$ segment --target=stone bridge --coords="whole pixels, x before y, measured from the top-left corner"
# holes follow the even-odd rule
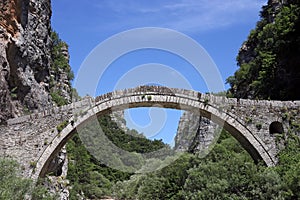
[[[249,153],[255,161],[261,160],[268,166],[274,166],[277,162],[277,155],[280,145],[280,138],[285,138],[288,131],[294,129],[293,124],[299,124],[300,118],[300,101],[286,101],[250,100],[230,98],[208,94],[202,94],[198,92],[189,90],[156,86],[140,86],[140,87],[116,91],[93,98],[85,98],[84,100],[61,107],[34,113],[33,114],[13,119],[7,121],[7,126],[0,126],[0,156],[11,157],[19,161],[23,171],[24,176],[33,178],[34,180],[45,175],[53,159],[75,132],[77,128],[81,126],[90,119],[113,110],[122,110],[127,108],[146,107],[159,107],[177,109],[189,111],[200,114],[221,126],[237,139],[241,144]]]

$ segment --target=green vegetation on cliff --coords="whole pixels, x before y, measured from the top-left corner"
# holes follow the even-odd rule
[[[31,199],[34,200],[53,200],[57,198],[55,196],[51,196],[46,189],[46,188],[40,185],[34,186],[32,182],[32,180],[22,178],[19,173],[20,173],[19,164],[18,166],[17,162],[9,159],[0,158],[0,200],[10,200],[23,199],[27,199],[26,196],[31,195]]]
[[[229,77],[227,80],[231,87],[229,91],[233,96],[240,98],[276,99],[279,100],[296,100],[300,98],[298,86],[300,85],[300,28],[300,4],[298,0],[290,0],[288,1],[280,1],[285,3],[277,5],[269,1],[268,5],[263,7],[261,14],[261,20],[257,23],[256,28],[252,30],[247,40],[243,45],[237,58],[239,69],[235,72],[234,76]]]
[[[72,98],[76,91],[71,85],[71,81],[73,80],[74,76],[73,72],[69,64],[69,61],[68,46],[65,42],[60,39],[58,34],[54,31],[52,31],[51,34],[52,44],[51,55],[52,61],[50,73],[50,82],[49,86],[50,90],[50,94],[52,98],[53,101],[59,106],[65,105],[69,103],[67,96],[71,97]]]

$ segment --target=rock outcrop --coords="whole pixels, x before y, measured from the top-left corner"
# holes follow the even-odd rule
[[[207,150],[214,140],[215,137],[218,132],[217,131],[218,126],[214,123],[210,121],[210,120],[199,115],[195,114],[191,112],[185,111],[181,117],[178,126],[177,133],[175,137],[175,147],[174,147],[176,151],[187,151],[193,153],[195,153]]]
[[[59,39],[57,34],[57,40],[54,40],[50,22],[52,13],[51,4],[51,0],[1,0],[0,3],[0,96],[0,124],[4,124],[9,119],[28,114],[35,110],[44,110],[52,107],[54,103],[57,103],[53,97],[54,92],[59,100],[63,99],[63,103],[71,103],[71,88],[70,79],[71,70],[69,64],[69,59],[68,46]],[[68,191],[65,182],[60,181],[62,177],[66,177],[67,165],[66,151],[61,151],[53,161],[49,169],[55,176],[47,178],[51,181],[47,185],[51,192],[59,195],[61,199],[68,199]],[[61,55],[64,59],[63,63],[54,61]],[[57,41],[59,41],[60,46],[56,45]]]
[[[2,0],[0,3],[0,91],[0,123],[4,123],[8,119],[23,115],[37,109],[44,109],[53,105],[50,93],[51,66],[53,61],[52,52],[53,44],[51,38],[51,27],[50,20],[52,12],[50,0]],[[64,96],[70,102],[70,88],[66,88],[65,84],[70,85],[69,81],[62,71],[59,77],[56,75],[54,86],[57,83],[64,83],[63,87],[68,91]]]
[[[112,120],[113,121],[117,124],[119,128],[123,130],[125,132],[129,131],[128,130],[127,126],[126,125],[125,114],[125,110],[121,110],[119,111],[112,111],[112,114],[111,112],[110,116]]]
[[[51,9],[50,0],[11,0],[13,1],[4,0],[0,2],[1,13],[0,11],[0,73],[0,121],[2,122],[6,119],[22,115],[24,112],[45,107],[51,105],[51,100],[47,91],[49,90],[47,83],[49,83],[49,70],[51,63],[51,52],[50,25]]]
[[[45,180],[44,184],[50,193],[51,194],[61,200],[68,200],[69,198],[69,180],[66,179],[67,175],[68,167],[68,162],[66,148],[64,147],[53,160],[48,170],[50,173]]]

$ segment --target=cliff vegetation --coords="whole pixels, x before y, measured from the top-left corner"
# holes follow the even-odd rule
[[[230,85],[229,95],[239,98],[266,99],[287,100],[296,100],[300,99],[298,86],[300,85],[300,28],[300,2],[297,0],[277,1],[279,0],[269,0],[268,5],[264,6],[260,14],[261,20],[257,23],[256,28],[251,31],[247,39],[242,46],[237,57],[237,63],[239,67],[235,74],[226,80]]]

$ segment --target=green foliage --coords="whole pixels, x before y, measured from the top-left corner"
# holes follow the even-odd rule
[[[29,180],[23,179],[18,176],[18,164],[14,161],[3,159],[1,157],[0,162],[0,199],[11,200],[20,199],[24,199],[25,195],[29,190],[31,186],[31,182]]]
[[[68,121],[64,121],[61,123],[56,127],[59,134],[68,124]]]
[[[140,199],[149,200],[153,200],[168,199],[165,197],[169,194],[165,191],[165,185],[167,184],[167,180],[166,178],[153,175],[148,175],[140,182],[139,187],[137,193],[137,198]]]
[[[117,180],[124,180],[128,178],[131,174],[124,173],[110,168],[100,163],[86,150],[79,137],[76,134],[72,139],[67,145],[68,157],[70,159],[67,180],[68,178],[73,186],[71,190],[71,199],[77,199],[76,194],[81,194],[82,191],[87,197],[92,198],[100,198],[103,196],[110,194],[110,189],[113,183]]]
[[[140,168],[143,161],[143,159],[138,153],[145,153],[154,151],[167,146],[160,140],[156,140],[152,141],[147,139],[136,131],[135,130],[131,130],[126,133],[118,127],[116,123],[111,120],[109,116],[102,116],[98,119],[105,136],[104,138],[94,127],[98,128],[92,123],[87,122],[87,126],[81,130],[80,138],[76,134],[73,138],[67,145],[68,156],[70,160],[69,165],[68,178],[73,186],[71,190],[71,199],[75,199],[77,198],[76,194],[84,193],[85,197],[90,198],[100,198],[107,195],[111,195],[113,185],[117,182],[129,179],[132,174],[128,172],[124,172],[113,169],[106,166],[93,157],[89,152],[91,152],[95,155],[101,156],[101,160],[107,157],[106,161],[115,166],[116,165],[122,169],[129,170],[133,167]],[[131,153],[130,156],[126,155],[121,156],[115,155],[114,149],[112,149],[108,146],[109,140],[118,147]],[[88,147],[88,152],[80,140],[82,140],[86,143],[95,144]]]
[[[111,141],[118,147],[125,150],[130,152],[145,153],[149,153],[160,149],[167,146],[161,141],[163,140],[152,140],[154,141],[149,140],[135,130],[129,130],[129,131],[125,133],[124,131],[120,129],[116,123],[112,121],[108,115],[99,118],[99,122],[101,125],[101,127],[104,132],[110,141]]]
[[[247,46],[247,50],[240,51],[237,60],[240,67],[235,73],[234,76],[229,77],[227,81],[231,86],[230,93],[239,98],[278,99],[282,100],[299,99],[299,93],[295,92],[299,89],[295,86],[300,84],[300,72],[299,68],[300,60],[298,55],[300,54],[300,17],[300,4],[290,1],[288,3],[283,5],[278,11],[269,5],[262,8],[261,19],[257,24],[256,29],[251,32],[245,44]]]
[[[210,154],[205,159],[199,159],[196,155],[186,154],[172,164],[159,171],[145,175],[133,175],[130,180],[123,182],[118,182],[113,190],[116,197],[123,199],[199,199],[299,199],[299,184],[300,178],[299,173],[300,151],[299,138],[295,137],[291,137],[288,146],[280,154],[280,163],[277,167],[271,168],[267,168],[259,164],[255,164],[252,159],[236,140],[224,132],[220,135],[220,139]]]
[[[51,55],[52,59],[51,68],[52,73],[50,79],[50,93],[53,100],[58,106],[66,105],[68,102],[60,93],[60,83],[58,82],[58,78],[63,72],[67,75],[69,87],[72,88],[71,91],[69,91],[70,96],[73,97],[73,100],[80,100],[80,98],[76,90],[77,89],[75,89],[71,87],[71,82],[74,78],[74,74],[69,64],[69,58],[66,57],[66,51],[68,51],[68,45],[60,39],[58,34],[54,31],[52,31],[51,34],[52,44]]]
[[[35,200],[52,200],[56,199],[55,197],[50,195],[46,189],[46,188],[39,184],[37,186],[33,187],[32,182],[31,180],[22,178],[18,175],[20,174],[19,170],[19,166],[16,161],[0,158],[0,199],[6,200],[25,199],[26,194],[27,195],[31,195],[32,199]]]
[[[65,98],[60,95],[58,91],[54,91],[50,93],[51,96],[53,101],[58,105],[56,106],[60,106],[68,104],[68,102]]]

